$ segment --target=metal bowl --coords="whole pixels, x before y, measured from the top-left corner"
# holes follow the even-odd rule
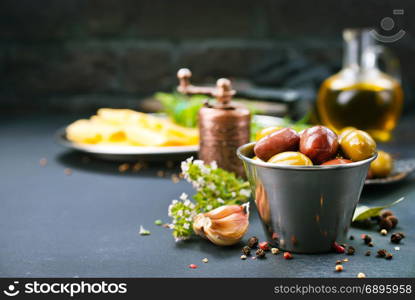
[[[316,253],[327,252],[331,250],[334,242],[342,242],[346,237],[354,211],[358,202],[371,161],[376,158],[377,154],[366,160],[340,165],[314,166],[292,166],[278,165],[251,159],[254,155],[253,150],[255,143],[251,143],[241,146],[236,153],[243,162],[254,197],[258,212],[269,240],[275,243],[280,249],[300,253]]]

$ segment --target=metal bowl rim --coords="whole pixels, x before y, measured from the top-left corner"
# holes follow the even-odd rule
[[[367,159],[359,161],[346,164],[334,165],[323,165],[303,166],[285,165],[281,165],[265,162],[258,160],[254,160],[248,157],[241,153],[241,151],[247,148],[254,146],[256,142],[251,142],[241,146],[237,149],[237,153],[238,157],[248,163],[261,167],[273,169],[294,170],[309,171],[341,169],[344,169],[358,167],[369,163],[373,161],[377,156],[377,152],[371,157]]]

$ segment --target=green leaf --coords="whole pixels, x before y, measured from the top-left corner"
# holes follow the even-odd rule
[[[404,200],[404,197],[401,197],[401,198],[387,205],[374,207],[362,206],[358,206],[356,209],[352,219],[352,222],[358,221],[362,221],[379,215],[380,211],[381,211],[394,205],[395,205]]]

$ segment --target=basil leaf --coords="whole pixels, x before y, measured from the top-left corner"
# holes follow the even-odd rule
[[[397,204],[405,199],[402,196],[401,198],[387,205],[374,207],[362,206],[358,206],[355,211],[352,220],[352,222],[358,221],[362,221],[379,215],[380,211],[387,208]]]

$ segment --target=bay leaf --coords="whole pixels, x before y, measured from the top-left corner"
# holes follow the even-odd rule
[[[397,200],[389,204],[382,206],[373,207],[363,206],[358,206],[355,211],[352,220],[352,222],[358,221],[362,221],[366,219],[368,219],[372,217],[378,216],[380,212],[384,209],[388,208],[397,204],[405,199],[406,198],[402,197]]]

